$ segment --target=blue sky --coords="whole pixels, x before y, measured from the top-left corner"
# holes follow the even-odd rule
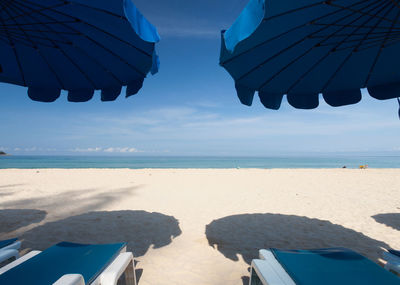
[[[356,105],[337,108],[330,107],[321,99],[319,108],[314,110],[296,110],[285,101],[280,111],[266,110],[256,98],[251,108],[240,104],[235,92],[233,81],[226,71],[218,65],[220,42],[220,29],[228,29],[248,1],[241,0],[199,1],[177,0],[135,0],[135,4],[158,29],[162,39],[157,48],[161,61],[161,71],[154,76],[149,75],[138,95],[126,99],[122,96],[114,102],[101,103],[98,95],[88,103],[68,103],[65,95],[52,104],[33,102],[27,97],[25,88],[0,83],[0,94],[2,101],[0,108],[0,148],[12,154],[28,155],[41,154],[100,155],[122,154],[127,155],[217,155],[264,156],[282,154],[353,152],[388,152],[400,155],[400,123],[397,113],[399,107],[395,100],[377,101],[364,92],[362,102]]]

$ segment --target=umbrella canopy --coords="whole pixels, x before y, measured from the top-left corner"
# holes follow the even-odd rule
[[[68,90],[68,101],[81,102],[91,100],[95,90],[101,90],[101,101],[113,101],[119,96],[122,86],[126,86],[126,97],[133,95],[139,91],[148,72],[156,73],[159,65],[158,58],[155,52],[155,43],[160,40],[157,31],[142,15],[130,0],[98,0],[94,1],[78,0],[0,0],[0,81],[28,87],[28,94],[31,99],[50,103],[58,98],[61,90]]]
[[[222,33],[222,45],[220,64],[233,76],[238,96],[243,104],[251,105],[256,90],[263,105],[271,109],[279,109],[283,95],[287,95],[288,102],[295,108],[308,109],[316,108],[319,104],[319,94],[322,93],[324,99],[330,106],[339,106],[357,103],[361,100],[361,88],[367,88],[370,95],[377,99],[387,99],[399,97],[400,91],[400,6],[399,0],[285,0],[250,0],[248,5],[230,29]]]

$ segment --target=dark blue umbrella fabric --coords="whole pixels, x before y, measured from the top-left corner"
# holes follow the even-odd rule
[[[113,101],[119,96],[122,86],[126,86],[126,97],[133,95],[139,91],[148,72],[157,73],[159,63],[154,44],[160,40],[157,31],[142,15],[130,0],[97,0],[93,1],[81,0],[0,0],[0,81],[28,87],[28,94],[31,99],[50,103],[58,98],[61,90],[68,90],[68,101],[81,102],[91,100],[95,90],[101,90],[101,101]]]
[[[339,106],[357,103],[361,100],[361,88],[367,88],[370,95],[377,99],[387,99],[400,97],[400,0],[284,0],[250,0],[248,5],[230,29],[222,33],[222,45],[220,64],[233,76],[238,96],[243,104],[251,105],[256,90],[263,105],[271,109],[279,109],[283,96],[287,95],[288,102],[295,108],[308,109],[316,108],[319,104],[319,93],[323,95],[324,100],[331,106]]]

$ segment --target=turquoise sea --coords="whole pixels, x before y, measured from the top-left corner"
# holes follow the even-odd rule
[[[338,155],[336,156],[287,156],[265,157],[172,157],[168,156],[158,157],[128,156],[0,156],[0,169],[13,168],[25,169],[40,168],[129,168],[133,169],[150,168],[340,168],[344,166],[348,168],[358,168],[359,165],[368,164],[370,168],[400,168],[400,156],[356,156]]]

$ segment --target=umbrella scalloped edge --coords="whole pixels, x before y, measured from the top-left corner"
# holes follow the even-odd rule
[[[261,91],[257,91],[261,102],[266,108],[276,110],[280,109],[283,98],[284,95],[286,95],[288,103],[295,108],[300,109],[316,109],[319,105],[319,93],[311,94],[296,94],[292,93],[288,94],[279,94],[279,93],[274,94]],[[361,89],[355,90],[342,90],[344,91],[322,93],[322,96],[327,104],[333,107],[337,107],[355,104],[361,101],[362,98]],[[368,87],[367,89],[370,96],[376,99],[381,100],[394,99],[400,96],[400,83],[394,83],[394,84],[382,86]],[[248,106],[251,106],[253,101],[256,90],[252,90],[244,86],[236,84],[235,86],[238,97],[241,103]]]
[[[28,90],[28,94],[29,98],[35,101],[44,102],[50,103],[56,101],[60,97],[61,93],[61,89],[53,88],[29,87]],[[81,89],[77,90],[68,90],[68,102],[86,102],[92,99],[94,94],[95,90],[91,89]],[[113,101],[117,99],[121,92],[123,86],[112,86],[112,87],[101,89],[101,101],[105,102],[108,101]],[[126,97],[129,97],[138,93],[143,86],[144,78],[142,78],[130,82],[126,88]]]

